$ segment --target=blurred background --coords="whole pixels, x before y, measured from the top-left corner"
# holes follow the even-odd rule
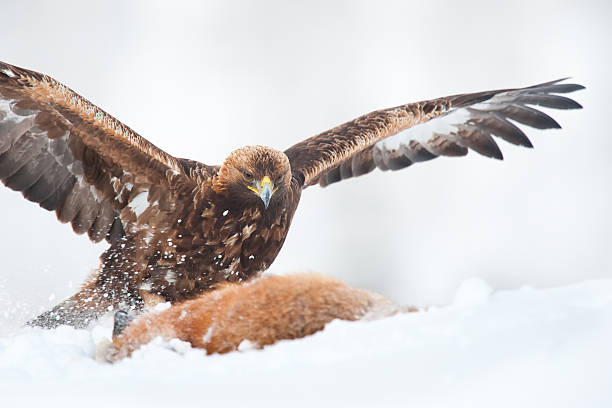
[[[306,190],[284,247],[270,271],[277,273],[315,271],[379,292],[403,304],[442,305],[451,301],[455,289],[466,277],[481,277],[498,290],[523,286],[551,287],[595,278],[612,277],[610,154],[612,147],[608,121],[612,112],[609,70],[612,63],[612,2],[546,1],[370,1],[313,1],[298,3],[282,1],[137,2],[3,1],[1,60],[52,75],[171,154],[213,164],[221,163],[230,150],[249,144],[263,144],[281,149],[369,111],[415,101],[464,92],[530,85],[570,75],[588,89],[571,95],[586,108],[581,111],[553,111],[563,130],[529,131],[534,151],[499,142],[506,159],[501,163],[472,153],[463,159],[439,159],[397,172],[378,172],[327,187]],[[72,294],[97,265],[105,244],[94,245],[18,194],[2,187],[0,191],[0,320],[18,322]]]

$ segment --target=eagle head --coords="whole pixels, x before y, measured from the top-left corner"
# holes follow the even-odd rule
[[[247,203],[261,203],[266,209],[277,200],[274,198],[282,196],[289,190],[291,178],[291,168],[288,158],[284,153],[265,146],[246,146],[232,152],[227,158],[219,170],[218,175],[213,187],[217,193],[223,193],[233,200],[237,200]]]

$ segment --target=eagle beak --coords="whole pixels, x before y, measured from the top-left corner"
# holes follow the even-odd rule
[[[271,198],[275,191],[277,190],[269,177],[265,176],[259,181],[254,181],[252,186],[248,186],[248,188],[256,193],[262,200],[264,203],[266,209],[269,204]]]

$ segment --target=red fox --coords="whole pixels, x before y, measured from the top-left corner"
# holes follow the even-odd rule
[[[195,299],[175,304],[165,311],[144,315],[130,322],[126,312],[116,312],[112,344],[100,348],[98,358],[110,362],[114,362],[128,356],[142,345],[159,336],[167,340],[175,338],[188,342],[194,347],[205,349],[207,354],[228,352],[237,350],[242,341],[247,340],[260,348],[274,343],[279,340],[300,338],[322,330],[327,323],[335,319],[352,320],[380,318],[402,312],[416,311],[416,308],[402,308],[381,295],[364,290],[352,288],[342,282],[316,274],[299,274],[284,276],[270,276],[242,284],[228,283],[211,292],[207,292]]]

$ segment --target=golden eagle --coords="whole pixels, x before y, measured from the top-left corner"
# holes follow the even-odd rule
[[[0,178],[4,184],[49,211],[55,211],[60,222],[70,222],[76,234],[87,233],[92,241],[108,240],[110,247],[101,256],[101,266],[93,278],[76,294],[29,323],[46,327],[68,324],[81,328],[108,310],[129,306],[138,310],[151,298],[175,302],[194,297],[222,282],[244,281],[265,270],[272,264],[283,244],[303,190],[315,184],[326,185],[375,170],[396,170],[441,156],[464,156],[471,149],[485,156],[502,159],[502,154],[493,136],[530,148],[532,144],[515,122],[541,129],[561,127],[553,118],[531,106],[565,109],[582,108],[575,100],[559,95],[583,89],[581,85],[565,83],[560,80],[524,88],[498,90],[450,96],[372,112],[296,144],[283,152],[265,146],[248,146],[233,151],[219,167],[169,155],[108,114],[49,76],[0,62]]]

